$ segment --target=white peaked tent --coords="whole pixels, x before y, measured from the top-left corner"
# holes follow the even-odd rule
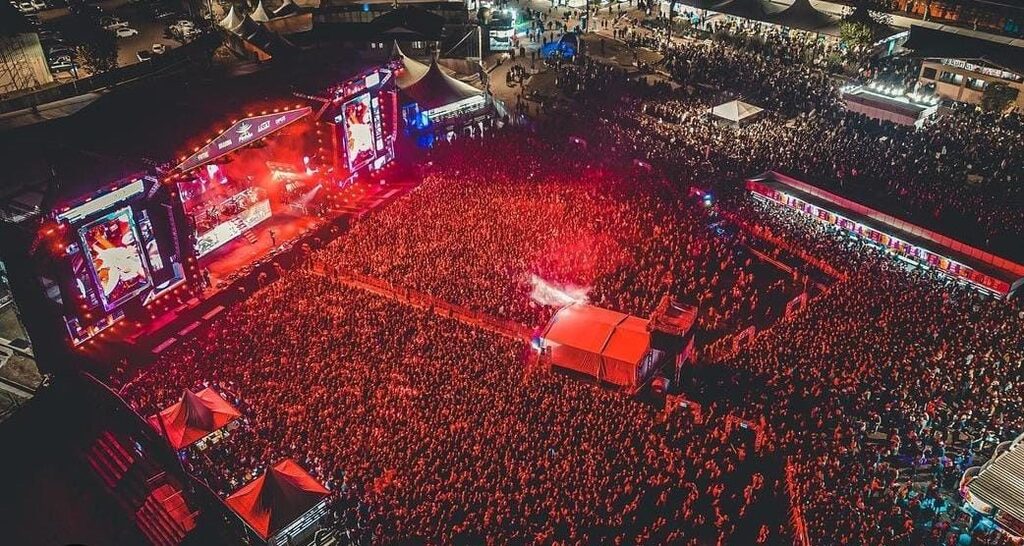
[[[256,22],[263,23],[267,22],[271,19],[268,14],[263,5],[262,0],[259,0],[256,7],[250,15],[251,19]]]
[[[764,109],[738,100],[735,100],[716,106],[712,110],[712,114],[717,117],[737,125],[741,125],[752,120],[761,113]]]
[[[284,0],[280,6],[273,11],[274,17],[278,16],[289,15],[294,13],[298,10],[298,6],[291,0]]]
[[[219,22],[219,26],[233,32],[244,24],[244,18],[238,15],[233,5],[229,10],[228,14]]]
[[[419,80],[429,71],[429,66],[421,62],[406,56],[399,46],[397,40],[393,42],[392,55],[392,59],[397,60],[401,63],[401,68],[395,72],[396,80],[396,85],[401,89],[405,89]]]

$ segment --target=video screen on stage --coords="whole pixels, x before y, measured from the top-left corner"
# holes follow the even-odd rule
[[[105,310],[109,311],[148,286],[150,282],[143,258],[143,253],[135,232],[133,215],[130,208],[125,207],[81,228],[79,232],[84,248],[87,252],[91,272]]]
[[[375,135],[371,97],[369,93],[363,93],[343,104],[343,112],[346,137],[348,162],[349,170],[354,172],[367,164],[375,158]]]

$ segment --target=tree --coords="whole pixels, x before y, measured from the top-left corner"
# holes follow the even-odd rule
[[[1011,87],[1007,84],[1002,82],[994,82],[987,84],[982,94],[981,104],[982,108],[987,111],[1000,113],[1005,111],[1018,97],[1018,90]]]
[[[71,39],[80,44],[76,49],[76,62],[94,74],[111,70],[117,67],[117,39],[114,33],[102,28],[97,20],[91,17],[80,15],[70,15],[66,25],[67,33]]]
[[[849,20],[844,20],[839,23],[840,35],[840,39],[849,46],[855,48],[870,46],[873,42],[874,31],[871,25],[865,22]]]

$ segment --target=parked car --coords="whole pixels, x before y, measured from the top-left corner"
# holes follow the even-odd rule
[[[58,69],[58,67],[71,67],[75,66],[75,61],[69,56],[65,55],[65,56],[55,58],[50,60],[47,65],[50,67],[50,71],[56,70],[69,70],[62,68]]]
[[[161,43],[153,43],[151,49],[152,53],[156,55],[163,55],[166,51],[166,46]]]
[[[148,61],[152,59],[154,55],[150,51],[146,50],[138,50],[137,53],[137,57],[140,62]]]
[[[27,14],[28,13],[34,13],[39,10],[33,6],[31,2],[25,1],[17,3],[17,8],[23,13]]]
[[[114,30],[115,35],[119,38],[125,38],[134,36],[139,34],[138,30],[128,27],[121,27]]]
[[[117,17],[107,16],[109,17],[103,17],[100,19],[100,23],[105,29],[110,30],[116,30],[116,29],[129,26],[127,22]]]
[[[42,11],[48,9],[49,7],[45,1],[41,0],[30,0],[31,5],[38,11]]]
[[[177,12],[166,8],[160,7],[154,9],[154,15],[155,19],[164,20],[180,16]]]
[[[74,70],[75,66],[69,59],[67,62],[63,62],[55,64],[52,62],[49,66],[51,73],[58,72],[66,71],[70,71]]]

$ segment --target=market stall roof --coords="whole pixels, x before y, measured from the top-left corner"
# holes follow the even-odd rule
[[[778,12],[770,14],[764,20],[779,25],[807,31],[817,31],[836,24],[837,20],[833,17],[816,9],[810,4],[810,0],[795,0],[790,6]]]
[[[912,51],[919,57],[956,59],[965,60],[979,60],[1018,74],[1024,74],[1024,48],[1006,43],[1001,43],[943,30],[911,25],[909,37],[903,47]]]
[[[306,471],[291,459],[285,459],[267,470],[264,474],[241,488],[226,499],[225,503],[245,521],[262,539],[266,540],[304,514],[329,495],[329,491]]]
[[[185,388],[180,401],[150,417],[149,421],[152,426],[167,437],[169,443],[176,449],[182,449],[189,446],[240,417],[240,412],[229,403],[218,393],[211,388],[206,388],[196,394]]]
[[[416,81],[402,90],[404,94],[418,104],[422,111],[426,111],[451,104],[470,97],[484,95],[483,91],[456,79],[443,72],[435,59],[425,74]]]
[[[740,123],[761,113],[764,109],[738,100],[735,100],[716,106],[712,110],[712,114],[720,118],[736,123]]]
[[[430,67],[426,64],[407,56],[401,49],[396,39],[393,45],[392,54],[392,58],[398,60],[401,64],[401,68],[395,72],[396,84],[400,89],[404,89],[416,82],[420,79],[428,72]]]
[[[259,0],[256,7],[253,11],[250,16],[253,21],[263,23],[267,22],[271,19],[264,7],[262,0]]]
[[[647,320],[611,310],[582,303],[574,303],[559,310],[551,319],[542,334],[542,344],[549,349],[552,365],[588,375],[609,383],[622,386],[636,386],[640,379],[640,369],[645,357],[650,350],[650,333]]]

